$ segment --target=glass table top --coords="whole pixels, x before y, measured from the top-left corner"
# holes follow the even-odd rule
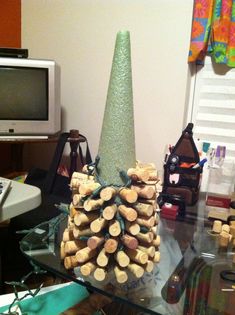
[[[66,270],[60,257],[60,246],[63,232],[67,223],[67,219],[64,214],[51,221],[41,224],[23,238],[21,242],[21,249],[26,256],[38,265],[64,279],[73,281],[90,289],[113,298],[118,301],[126,303],[140,311],[148,314],[171,315],[233,315],[235,307],[235,292],[232,288],[235,282],[226,281],[221,278],[220,272],[224,270],[235,270],[235,266],[232,262],[234,252],[231,246],[223,250],[219,247],[218,238],[211,232],[212,224],[207,218],[204,201],[200,200],[196,206],[188,208],[185,216],[175,221],[171,220],[161,219],[158,228],[158,233],[161,238],[160,252],[161,256],[160,260],[151,273],[145,273],[143,277],[139,279],[128,276],[128,282],[121,284],[117,283],[112,271],[108,273],[108,278],[101,282],[94,280],[93,276],[83,277],[78,266],[72,271]],[[56,220],[61,221],[55,230],[54,224]]]

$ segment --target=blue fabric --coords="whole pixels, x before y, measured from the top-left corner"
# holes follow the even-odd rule
[[[73,283],[63,287],[50,292],[45,293],[28,299],[22,300],[19,304],[22,312],[27,313],[27,315],[57,315],[74,305],[78,303],[89,295],[85,287],[79,285],[79,284]],[[0,313],[8,310],[9,305],[0,308]]]

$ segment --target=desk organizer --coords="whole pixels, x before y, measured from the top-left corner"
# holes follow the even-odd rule
[[[193,132],[192,134],[193,124],[189,123],[183,132],[181,136],[176,144],[172,149],[168,158],[164,166],[164,177],[163,192],[167,194],[174,195],[180,195],[184,200],[186,205],[194,205],[197,201],[199,196],[200,180],[203,167],[200,164],[199,154],[193,139]]]

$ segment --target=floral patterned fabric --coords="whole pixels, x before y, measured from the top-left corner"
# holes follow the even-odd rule
[[[194,3],[193,17],[191,35],[191,40],[188,61],[191,62],[195,62],[198,64],[202,64],[205,56],[208,52],[212,55],[216,63],[226,64],[231,67],[235,67],[235,0],[195,0]]]

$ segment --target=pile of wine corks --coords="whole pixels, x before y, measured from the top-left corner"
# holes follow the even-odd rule
[[[214,220],[213,225],[212,231],[217,234],[218,234],[219,238],[219,246],[225,248],[227,248],[231,243],[233,248],[235,248],[235,221],[231,221],[230,224],[223,224],[222,221],[218,220]]]
[[[93,276],[96,280],[101,281],[107,279],[108,273],[112,270],[118,283],[125,283],[128,279],[128,275],[132,274],[137,278],[141,278],[145,271],[150,272],[154,269],[154,264],[159,262],[160,258],[159,245],[160,247],[160,237],[157,232],[159,218],[157,213],[156,192],[156,186],[158,182],[157,170],[153,164],[145,164],[137,163],[136,168],[132,168],[127,171],[129,182],[128,186],[119,187],[102,185],[96,180],[96,176],[84,173],[88,169],[83,167],[83,173],[74,172],[71,179],[72,201],[70,205],[70,212],[67,227],[63,234],[63,239],[61,243],[61,257],[64,263],[65,269],[72,269],[76,267],[80,267],[80,273],[84,276]]]

